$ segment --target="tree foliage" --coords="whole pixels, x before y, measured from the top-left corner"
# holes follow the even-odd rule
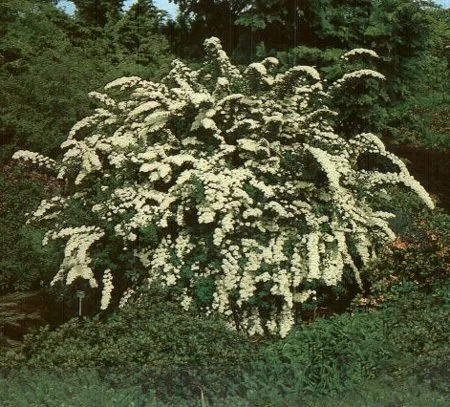
[[[0,87],[2,94],[0,128],[2,135],[2,144],[16,145],[52,155],[57,153],[58,147],[73,124],[88,113],[90,105],[87,95],[90,90],[97,89],[117,76],[137,74],[149,78],[159,78],[168,68],[170,59],[169,42],[158,32],[163,16],[149,1],[140,1],[129,12],[120,14],[102,28],[95,23],[67,16],[50,2],[8,0],[2,4],[5,19],[4,34],[0,44]]]

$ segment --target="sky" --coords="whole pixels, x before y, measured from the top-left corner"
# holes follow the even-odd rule
[[[168,12],[170,17],[175,18],[177,11],[177,6],[173,3],[171,3],[167,0],[154,0],[155,6]],[[72,13],[74,9],[73,5],[70,1],[66,0],[60,0],[60,7],[65,8],[67,12]],[[434,0],[434,2],[443,6],[446,8],[450,8],[450,0]],[[125,10],[129,8],[136,0],[125,0]]]

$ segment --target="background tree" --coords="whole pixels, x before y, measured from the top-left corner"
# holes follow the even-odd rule
[[[298,63],[317,66],[331,81],[341,74],[339,56],[345,50],[361,47],[375,50],[380,57],[375,67],[388,77],[383,90],[380,94],[378,87],[371,89],[361,89],[360,97],[352,100],[353,108],[345,105],[346,115],[355,110],[355,117],[371,118],[372,128],[380,133],[398,139],[401,135],[397,127],[402,127],[410,136],[412,132],[427,143],[445,145],[446,141],[443,132],[429,131],[436,116],[442,124],[442,106],[449,101],[443,96],[448,93],[448,56],[445,52],[445,39],[449,37],[448,12],[423,1],[399,0],[364,1],[346,2],[333,0],[301,1],[272,0],[268,1],[252,1],[250,6],[243,10],[235,24],[250,26],[252,39],[247,40],[247,49],[261,56],[276,55],[286,69]],[[416,101],[419,94],[428,97],[421,100],[427,107],[419,108],[421,115],[414,114],[406,108],[413,94]],[[437,111],[429,115],[431,106]],[[343,126],[348,130],[353,126]]]
[[[89,91],[100,88],[109,81],[119,76],[137,74],[148,79],[160,77],[168,68],[171,57],[168,42],[159,31],[164,15],[157,11],[151,2],[141,1],[126,13],[120,15],[119,21],[107,23],[103,29],[95,24],[91,26],[83,20],[66,15],[51,2],[9,0],[2,4],[4,24],[3,28],[4,34],[0,44],[0,91],[4,96],[0,102],[1,114],[0,120],[1,142],[5,147],[1,154],[7,158],[13,146],[29,148],[51,155],[56,154],[59,146],[73,124],[87,113],[90,103],[87,95]]]
[[[121,58],[129,63],[140,65],[143,67],[154,67],[152,71],[153,76],[157,75],[157,71],[165,66],[168,66],[171,55],[169,53],[169,43],[162,33],[164,20],[167,19],[167,13],[155,7],[152,0],[138,0],[127,12],[123,14],[117,22],[108,26],[106,32],[106,36],[109,42],[115,49],[116,53],[120,54]]]
[[[96,25],[104,27],[107,22],[111,20],[117,20],[120,16],[124,1],[122,0],[71,0],[77,8],[77,15],[79,19],[89,24]]]
[[[202,50],[201,45],[204,39],[213,35],[220,39],[226,52],[230,53],[235,49],[239,42],[243,29],[236,25],[236,21],[244,9],[249,7],[249,0],[174,0],[174,3],[178,5],[180,13],[183,17],[178,18],[180,28],[187,29],[189,34],[184,36],[184,40],[180,49],[184,51],[187,47],[192,49],[186,50],[188,55],[194,56],[198,59],[201,58]]]
[[[2,133],[2,144],[13,143],[20,145],[32,145],[42,151],[51,152],[61,141],[62,132],[67,131],[74,120],[81,114],[86,103],[79,103],[84,98],[86,79],[80,74],[80,65],[86,67],[73,60],[74,53],[68,35],[59,27],[59,23],[68,18],[50,2],[27,1],[23,2],[10,1],[2,5],[7,14],[13,17],[4,27],[4,34],[0,44],[1,61],[0,70],[0,87],[2,95],[0,128]]]

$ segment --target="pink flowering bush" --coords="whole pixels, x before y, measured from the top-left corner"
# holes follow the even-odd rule
[[[74,125],[62,147],[65,153],[61,161],[53,161],[30,152],[17,152],[15,157],[52,168],[65,185],[61,193],[49,200],[43,200],[31,218],[48,226],[44,244],[54,241],[62,245],[64,259],[51,283],[69,285],[82,278],[101,293],[101,309],[120,306],[143,284],[161,284],[170,289],[184,309],[195,308],[207,314],[218,313],[223,315],[231,327],[244,330],[251,335],[269,333],[285,337],[295,323],[295,310],[315,295],[310,283],[328,286],[338,285],[345,270],[360,284],[359,268],[374,258],[387,242],[396,239],[388,221],[394,214],[372,209],[370,197],[384,194],[383,185],[403,184],[421,197],[425,204],[432,208],[434,204],[424,189],[409,173],[401,160],[387,151],[378,137],[364,132],[349,140],[340,137],[331,124],[340,118],[327,105],[332,94],[346,89],[346,82],[368,77],[383,81],[383,75],[371,70],[351,72],[327,86],[313,67],[298,66],[276,75],[278,61],[273,57],[251,64],[242,72],[231,64],[217,38],[205,40],[206,60],[200,69],[192,70],[176,59],[169,74],[158,84],[135,77],[120,78],[106,85],[104,93],[90,93],[102,106]],[[389,161],[396,170],[389,172],[360,168],[359,157],[368,154]]]

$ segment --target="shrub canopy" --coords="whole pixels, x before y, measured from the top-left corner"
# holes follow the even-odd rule
[[[15,156],[55,170],[65,186],[53,199],[43,201],[31,217],[49,226],[43,243],[53,241],[62,244],[65,256],[58,272],[51,282],[69,285],[80,279],[87,280],[93,289],[102,288],[101,309],[123,305],[139,285],[158,283],[170,288],[184,309],[195,307],[207,313],[217,312],[224,315],[230,325],[253,334],[273,333],[285,337],[294,324],[296,309],[313,296],[315,287],[337,285],[347,272],[360,284],[359,268],[373,258],[386,242],[395,238],[388,221],[394,214],[373,209],[372,198],[386,196],[383,184],[403,184],[419,195],[429,207],[435,206],[427,193],[409,173],[401,160],[387,151],[378,137],[365,132],[347,141],[333,129],[340,117],[328,106],[355,81],[384,81],[383,75],[368,69],[350,72],[331,84],[323,82],[314,67],[298,66],[276,75],[278,61],[271,57],[250,65],[242,72],[231,64],[218,39],[213,37],[205,41],[206,61],[200,69],[192,70],[176,59],[169,74],[159,84],[136,77],[124,77],[107,84],[104,93],[91,92],[101,105],[93,114],[74,125],[62,147],[66,152],[59,163],[28,151],[18,151]],[[371,52],[358,49],[351,57]],[[361,164],[368,157],[373,164],[368,167]]]

